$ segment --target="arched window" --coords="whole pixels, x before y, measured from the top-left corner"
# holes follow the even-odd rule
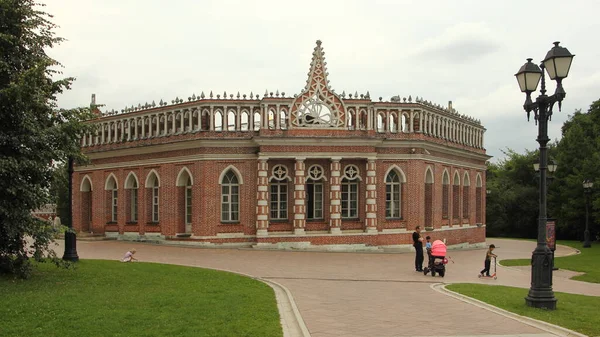
[[[341,197],[341,214],[342,218],[349,219],[354,219],[358,218],[358,189],[359,185],[358,183],[359,173],[358,168],[354,165],[347,165],[344,170],[344,176],[342,180],[341,186],[342,190]]]
[[[115,177],[111,174],[107,180],[105,187],[105,189],[107,192],[107,199],[108,201],[107,205],[109,215],[108,220],[110,222],[117,222],[118,200],[118,187]]]
[[[234,111],[230,110],[227,115],[227,128],[225,128],[229,131],[236,131],[237,128],[236,127],[237,122],[236,119],[236,115]]]
[[[128,212],[127,217],[127,222],[138,222],[138,182],[136,177],[133,172],[129,174],[125,183],[125,189],[127,189],[126,196],[126,212]]]
[[[319,165],[312,165],[308,171],[308,175],[306,183],[306,199],[307,205],[306,209],[307,213],[307,219],[324,219],[323,210],[323,191],[324,169]]]
[[[216,111],[214,114],[214,131],[222,131],[225,129],[223,125],[223,116],[221,112],[220,111]]]
[[[148,192],[147,194],[151,198],[147,198],[148,202],[147,208],[149,212],[149,218],[151,222],[158,223],[160,218],[159,217],[159,201],[160,203],[159,196],[159,192],[160,182],[157,175],[155,171],[151,171],[146,181],[146,188]]]
[[[402,200],[402,185],[403,179],[395,169],[389,172],[386,177],[386,218],[390,219],[397,218],[401,218],[402,214],[401,210]]]
[[[468,219],[470,215],[470,205],[469,201],[470,189],[470,180],[469,176],[467,172],[465,172],[463,180],[463,189],[462,194],[463,210],[462,215],[463,213],[463,218]]]
[[[92,215],[92,186],[90,178],[86,175],[83,179],[80,187],[81,197],[81,216],[82,222],[81,231],[86,232],[91,231]]]
[[[275,165],[272,172],[272,176],[270,180],[270,218],[273,220],[284,220],[288,218],[288,174],[287,167],[283,165]]]
[[[247,131],[250,129],[249,122],[249,115],[247,111],[243,111],[241,115],[241,130],[243,131]]]
[[[259,112],[255,112],[254,115],[253,124],[253,130],[255,131],[259,131],[261,127],[261,115]]]
[[[434,200],[433,195],[434,177],[432,172],[431,167],[427,167],[425,177],[425,192],[424,199],[425,205],[424,209],[425,213],[424,219],[425,221],[424,223],[426,227],[433,227],[433,208]]]
[[[191,177],[188,176],[185,187],[185,218],[186,224],[191,224],[192,222],[192,188]]]
[[[235,222],[239,221],[239,181],[237,176],[233,170],[228,170],[221,182],[221,222]]]
[[[453,190],[452,194],[453,194],[452,198],[453,206],[453,219],[458,219],[460,216],[460,179],[457,171],[455,174],[453,180]]]
[[[450,182],[449,175],[447,171],[444,171],[442,181],[442,217],[446,220],[449,216],[449,201],[450,193],[449,195]]]

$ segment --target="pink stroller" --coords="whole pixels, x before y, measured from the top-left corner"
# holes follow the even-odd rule
[[[429,260],[428,267],[425,267],[423,271],[426,276],[430,271],[432,276],[439,274],[439,276],[444,277],[445,275],[445,266],[448,262],[446,255],[447,248],[445,244],[440,240],[435,240],[432,245],[432,248],[428,252]]]

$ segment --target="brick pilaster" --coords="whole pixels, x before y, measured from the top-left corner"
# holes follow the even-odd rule
[[[305,179],[306,172],[304,158],[296,158],[294,180],[294,197],[295,203],[293,208],[294,218],[294,234],[304,234],[305,227],[306,223],[306,193],[305,188],[306,184]]]
[[[331,158],[331,166],[330,173],[331,171],[330,188],[330,233],[341,233],[341,162],[340,164],[341,157]]]
[[[256,224],[257,228],[257,236],[264,236],[268,235],[267,231],[268,225],[268,214],[269,210],[268,203],[268,164],[267,159],[258,159],[257,184],[257,204],[256,208],[257,222]]]
[[[376,163],[374,159],[368,159],[366,166],[367,167],[366,174],[366,211],[365,228],[366,232],[377,233],[377,206],[376,199],[377,201],[376,180]]]

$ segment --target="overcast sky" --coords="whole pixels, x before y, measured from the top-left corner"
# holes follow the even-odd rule
[[[480,1],[326,0],[269,1],[153,0],[44,0],[45,10],[54,15],[53,21],[60,26],[56,33],[68,40],[48,53],[64,65],[64,75],[78,78],[72,89],[59,97],[59,105],[64,108],[89,105],[91,93],[109,110],[155,101],[183,98],[203,92],[245,94],[279,90],[291,96],[304,88],[315,40],[322,40],[332,88],[339,92],[369,92],[375,101],[381,96],[387,101],[393,95],[420,97],[446,106],[449,100],[459,112],[480,119],[486,128],[485,148],[496,160],[503,157],[501,150],[509,147],[519,152],[536,148],[537,129],[532,120],[528,123],[522,106],[525,96],[520,92],[514,75],[529,56],[540,62],[556,40],[576,55],[569,76],[563,83],[567,93],[562,113],[556,111],[549,130],[550,139],[560,138],[560,126],[575,109],[587,110],[591,102],[600,98],[600,46],[598,42],[600,1]],[[555,83],[550,82],[549,93],[554,93]]]

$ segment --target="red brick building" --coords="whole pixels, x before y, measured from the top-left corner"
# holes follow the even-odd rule
[[[97,131],[82,138],[83,151],[92,159],[90,165],[77,167],[74,176],[73,216],[76,229],[83,232],[103,233],[107,236],[138,240],[170,240],[174,243],[221,244],[281,248],[307,248],[317,246],[327,249],[365,249],[369,246],[393,246],[410,244],[412,230],[419,224],[435,239],[446,239],[448,244],[482,244],[485,240],[485,163],[488,158],[483,147],[484,127],[477,120],[457,113],[451,105],[444,107],[419,99],[394,97],[389,101],[372,101],[369,94],[338,94],[329,86],[323,49],[317,40],[306,85],[299,94],[292,97],[283,93],[256,95],[210,94],[151,104],[101,114],[93,123],[98,125]]]

